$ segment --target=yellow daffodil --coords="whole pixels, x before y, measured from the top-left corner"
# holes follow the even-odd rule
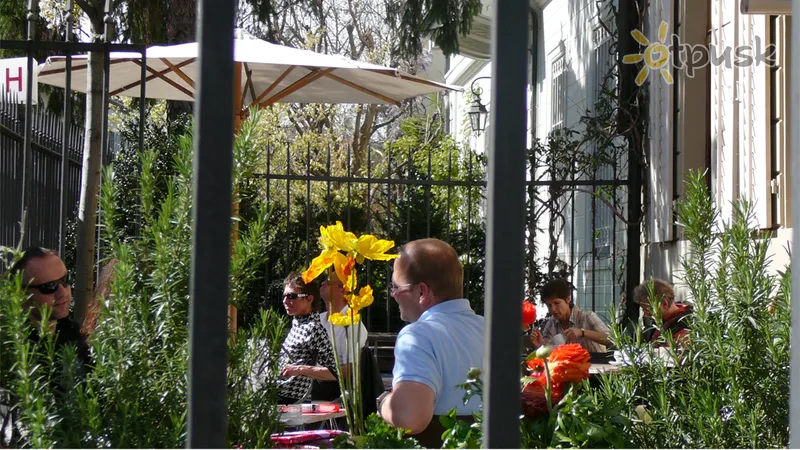
[[[371,305],[374,300],[372,287],[368,285],[363,287],[362,287],[357,295],[353,294],[347,295],[345,297],[351,310],[357,312]]]
[[[372,235],[363,235],[357,239],[355,246],[356,260],[359,264],[363,264],[365,259],[384,261],[390,260],[398,257],[400,255],[394,254],[386,254],[385,252],[395,246],[394,241],[379,239]]]
[[[342,326],[342,327],[360,323],[360,315],[357,311],[352,313],[352,318],[349,310],[346,314],[344,314],[337,312],[329,315],[328,320],[332,325],[337,326]]]

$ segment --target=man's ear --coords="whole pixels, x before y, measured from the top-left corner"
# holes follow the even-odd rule
[[[425,296],[425,300],[432,304],[433,301],[432,294],[433,294],[431,290],[427,284],[423,282],[419,283],[420,300],[422,300],[422,297]]]

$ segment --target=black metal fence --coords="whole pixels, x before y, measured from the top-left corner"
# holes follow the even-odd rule
[[[419,146],[388,145],[355,150],[349,145],[321,148],[283,143],[261,149],[259,157],[265,170],[246,180],[240,188],[247,198],[265,197],[270,212],[269,261],[265,268],[264,287],[257,303],[240,309],[240,323],[249,321],[260,307],[281,308],[282,279],[292,270],[302,270],[318,252],[319,227],[341,221],[346,229],[358,233],[372,233],[395,242],[399,246],[418,238],[435,237],[450,242],[460,255],[465,269],[465,295],[479,314],[484,310],[486,223],[486,157],[470,149],[450,144]],[[629,187],[623,177],[627,170],[626,149],[607,145],[602,163],[597,163],[599,150],[590,144],[558,156],[558,151],[575,143],[566,139],[528,149],[527,211],[528,235],[519,245],[526,248],[526,295],[538,299],[538,288],[554,277],[565,277],[575,286],[575,302],[582,308],[596,311],[607,321],[613,320],[609,311],[624,291],[626,268],[626,200]],[[367,263],[362,281],[372,285],[376,302],[365,310],[365,323],[370,332],[397,332],[404,325],[390,295],[391,263]],[[253,213],[243,201],[242,216]]]
[[[415,239],[434,237],[449,241],[462,257],[465,270],[465,295],[479,312],[483,310],[483,281],[485,230],[483,209],[485,185],[484,158],[472,151],[451,145],[433,146],[388,146],[355,150],[349,145],[324,149],[283,144],[268,146],[262,153],[264,171],[247,180],[241,188],[244,195],[264,196],[270,210],[269,255],[261,304],[240,311],[240,320],[247,321],[256,314],[256,307],[266,306],[281,309],[282,280],[291,270],[302,270],[318,252],[319,227],[341,221],[346,229],[358,233],[372,233],[381,238],[392,239],[398,246]],[[396,332],[403,326],[397,309],[389,294],[391,263],[367,262],[362,280],[373,287],[375,302],[365,313],[365,324],[370,331]],[[241,214],[249,214],[243,202]]]
[[[45,110],[43,106],[33,106],[31,133],[32,138],[30,162],[32,166],[31,191],[30,202],[28,206],[23,246],[35,244],[53,248],[59,248],[60,229],[61,177],[62,153],[66,148],[68,156],[66,187],[66,202],[69,221],[75,219],[79,197],[84,133],[83,127],[69,125],[68,133],[64,133],[64,121]],[[19,104],[20,99],[11,94],[0,96],[0,206],[0,245],[15,246],[19,243],[19,227],[22,196],[22,170],[25,129],[25,105]],[[68,136],[68,142],[63,142],[64,136]]]
[[[86,64],[72,64],[72,56],[89,52],[99,52],[105,55],[103,78],[106,87],[110,78],[110,53],[116,51],[141,52],[144,56],[145,48],[140,45],[0,40],[0,49],[15,51],[28,56],[29,73],[34,71],[34,55],[63,55],[67,57],[65,70],[66,88],[60,92],[63,102],[61,114],[49,113],[39,106],[25,107],[34,103],[32,85],[34,77],[29,77],[25,100],[7,96],[0,98],[0,245],[13,246],[41,245],[56,249],[67,255],[67,225],[76,221],[80,190],[84,134],[83,127],[72,124],[73,94],[71,75],[73,70],[86,70]],[[104,119],[100,130],[102,138],[102,162],[107,164],[113,151],[121,142],[113,137],[108,128],[108,121]],[[109,113],[108,89],[103,98],[103,116],[107,118]],[[140,127],[138,145],[142,145],[143,132]],[[140,124],[144,119],[144,111],[141,107]]]

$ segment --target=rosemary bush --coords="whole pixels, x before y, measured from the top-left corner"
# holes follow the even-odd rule
[[[660,357],[643,337],[646,330],[635,326],[633,336],[624,334],[616,323],[612,326],[611,339],[630,360],[647,360],[651,363],[626,366],[617,372],[604,374],[594,383],[585,382],[578,390],[575,385],[553,409],[553,413],[534,419],[521,419],[521,445],[526,448],[556,447],[603,448],[772,448],[788,446],[790,307],[790,270],[772,275],[768,254],[769,238],[751,228],[754,221],[751,204],[743,199],[734,202],[731,222],[718,227],[718,212],[712,201],[702,173],[692,172],[687,178],[687,195],[679,207],[679,223],[690,248],[681,262],[683,279],[688,287],[688,300],[694,307],[694,314],[687,317],[691,331],[683,347],[678,349],[669,333],[662,335],[666,358]],[[446,428],[445,448],[481,448],[481,415],[476,415],[476,424],[459,423],[452,414],[441,419]],[[482,394],[480,379],[471,379],[463,386],[468,396]],[[655,327],[663,330],[663,320],[657,308],[653,308]],[[657,298],[651,298],[651,304],[658,304]]]
[[[122,447],[173,448],[186,446],[187,404],[189,266],[191,258],[192,151],[190,136],[183,137],[174,161],[175,174],[167,179],[167,194],[158,202],[154,187],[162,181],[154,167],[158,152],[149,151],[142,155],[138,212],[142,224],[137,237],[131,237],[118,225],[123,219],[114,215],[116,198],[120,195],[109,168],[102,190],[106,246],[116,261],[107,299],[102,299],[96,328],[90,336],[95,366],[84,375],[77,368],[74,349],[54,350],[52,335],[34,343],[27,339],[31,326],[21,304],[26,297],[20,278],[4,276],[0,281],[0,329],[1,361],[0,386],[6,389],[18,409],[17,427],[23,436],[11,445],[41,447]],[[274,380],[268,380],[257,390],[245,382],[258,355],[266,348],[277,357],[283,339],[285,323],[277,313],[263,310],[251,330],[239,332],[229,349],[228,380],[228,441],[231,446],[262,447],[270,445],[269,437],[279,426],[275,405],[278,392]],[[246,279],[263,261],[267,246],[266,207],[260,204],[254,219],[241,225],[231,262],[231,289],[241,296],[246,295]],[[240,162],[247,161],[247,152],[254,151],[246,133],[238,138],[236,149],[237,171],[246,170]],[[273,358],[270,373],[278,374],[277,358]]]
[[[655,360],[653,364],[627,367],[620,372],[603,376],[598,403],[623,400],[627,405],[625,414],[633,420],[626,432],[634,447],[702,448],[785,447],[788,443],[790,308],[790,273],[788,269],[776,276],[769,272],[768,237],[752,229],[753,217],[751,203],[742,199],[734,202],[732,219],[722,227],[717,226],[718,211],[712,201],[702,173],[691,172],[687,181],[687,196],[679,207],[679,224],[689,245],[689,250],[682,262],[683,276],[694,311],[690,321],[690,340],[681,352],[674,351],[667,335],[668,361],[654,357],[652,349],[641,341],[641,328],[632,338],[614,330],[612,339],[632,357],[643,354]],[[657,328],[663,323],[656,313],[655,318]]]

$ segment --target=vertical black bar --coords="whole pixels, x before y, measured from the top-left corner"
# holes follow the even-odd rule
[[[385,331],[389,332],[391,329],[391,294],[390,290],[391,282],[391,270],[386,270],[386,298],[387,300],[385,306],[386,327]],[[394,221],[392,217],[392,196],[391,183],[387,181],[386,189],[387,207],[388,229],[383,231],[389,236],[394,236]],[[392,176],[392,154],[393,146],[390,141],[388,148],[387,163],[387,180],[391,180]],[[371,314],[368,318],[368,329],[371,329]]]
[[[331,181],[329,180],[327,181],[326,202],[327,206],[326,213],[326,224],[330,224],[331,202]],[[326,173],[328,177],[332,176],[331,171],[331,153],[330,142],[327,146]]]
[[[466,249],[467,257],[465,271],[465,297],[469,299],[470,288],[471,284],[471,225],[473,202],[472,204],[473,178],[473,151],[468,147],[468,177],[469,181],[468,190],[467,212]]]
[[[446,233],[447,239],[449,242],[451,235],[451,204],[452,186],[448,185],[447,188],[447,199],[446,203],[447,207],[446,216]],[[447,180],[452,182],[452,147],[449,147],[448,152],[448,171]]]
[[[431,232],[431,205],[432,185],[428,184],[426,188],[426,237],[430,238]],[[432,177],[432,151],[430,147],[428,147],[428,156],[427,179],[430,181]]]
[[[621,114],[618,128],[624,131],[628,148],[628,212],[626,270],[626,299],[633,299],[633,290],[639,283],[641,263],[640,258],[640,245],[641,175],[639,156],[640,144],[637,133],[626,114]],[[634,82],[637,70],[636,65],[622,63],[621,59],[625,55],[638,52],[639,46],[630,33],[639,26],[639,12],[642,8],[643,0],[619,0],[618,27],[618,65],[620,76],[620,106],[622,111],[629,111],[632,117],[636,117],[639,106],[636,98],[638,86]],[[626,315],[629,320],[634,321],[638,318],[638,305],[632,301],[626,301]]]
[[[146,115],[146,93],[147,65],[142,63],[140,74],[140,91],[139,114],[139,142],[138,140],[140,154],[144,153],[144,131]],[[146,62],[146,48],[142,50],[142,60]]]
[[[367,163],[366,206],[366,211],[367,215],[366,222],[366,229],[367,233],[372,233],[372,222],[371,199],[371,180],[372,172],[371,161],[372,163],[371,154],[371,146],[367,145]],[[366,282],[369,286],[371,279],[371,261],[367,259],[366,268]]]
[[[272,202],[270,189],[271,181],[271,154],[272,143],[268,143],[266,149],[266,188],[265,186],[267,203],[270,207],[270,216],[271,212]],[[264,297],[265,305],[269,305],[269,290],[272,261],[269,257],[265,263],[265,274]],[[267,242],[269,242],[270,230],[265,228],[265,238]]]
[[[410,242],[411,238],[411,195],[410,190],[412,189],[412,185],[416,190],[416,186],[410,183],[411,179],[412,161],[412,150],[410,146],[408,152],[406,172],[406,180],[410,182],[406,186],[406,190],[405,194],[406,198],[406,220],[407,218],[406,227],[406,242]]]
[[[520,323],[524,280],[525,196],[525,139],[527,131],[526,95],[527,87],[527,67],[519,61],[527,61],[529,4],[527,0],[493,0],[492,41],[492,85],[490,145],[488,154],[486,280],[485,318],[487,327],[484,351],[484,370],[486,385],[484,400],[484,445],[488,448],[520,448],[520,385],[518,360],[508,355],[520,355],[519,327],[509,327],[508,323]]]
[[[367,171],[366,194],[366,230],[368,233],[372,232],[372,225],[371,202],[371,178],[372,174],[371,167],[371,146],[367,146]]]
[[[63,116],[64,125],[62,131],[62,154],[60,172],[60,192],[58,222],[59,231],[58,248],[59,254],[63,259],[65,252],[66,241],[67,207],[67,179],[69,160],[69,146],[71,122],[72,94],[72,54],[68,53],[66,57],[66,78],[65,82]],[[72,0],[67,3],[69,7],[66,19],[67,23],[67,40],[70,40],[72,25]]]
[[[140,79],[139,115],[138,138],[138,147],[139,155],[143,155],[145,147],[144,139],[146,122],[146,94],[147,64],[141,64]],[[137,210],[136,216],[135,229],[135,234],[138,236],[141,225],[141,216]],[[146,61],[146,47],[141,50],[142,61]],[[137,172],[141,172],[141,167],[137,168]]]
[[[310,234],[311,222],[311,200],[310,196],[311,180],[307,177],[306,188],[306,258],[305,262],[310,263],[312,255],[317,246],[312,246]],[[310,146],[310,142],[307,145],[307,153],[306,176],[310,177],[310,161],[311,157]]]
[[[291,228],[291,205],[290,190],[291,182],[288,178],[288,175],[291,175],[291,161],[290,157],[291,149],[291,144],[287,142],[286,147],[286,173],[287,177],[286,182],[286,241],[285,264],[285,270],[287,273],[292,270],[290,266],[291,260],[290,254],[291,250],[290,244],[291,242],[290,232]]]
[[[234,2],[199,0],[197,10],[197,27],[199,72],[196,81],[196,97],[193,172],[193,249],[190,284],[190,343],[187,448],[221,448],[227,446],[226,438],[227,418],[226,395],[227,347],[228,335],[227,322],[230,251],[233,151],[233,93],[219,88],[226,86],[233,90],[234,82],[233,48]]]
[[[17,242],[22,243],[23,247],[27,246],[22,240],[26,227],[26,211],[29,202],[32,183],[32,170],[31,145],[33,124],[32,122],[33,118],[32,114],[33,110],[33,58],[34,56],[32,46],[27,53],[27,59],[25,115],[25,125],[23,143],[22,173],[21,194],[21,207],[19,219],[19,237]],[[28,5],[27,41],[31,41],[35,40],[36,30],[36,23],[38,16],[38,2],[33,0],[29,0]]]
[[[351,190],[352,186],[351,175],[351,157],[352,149],[349,144],[347,147],[347,195],[346,218],[346,226],[349,231],[351,227]]]
[[[577,268],[577,264],[575,256],[575,200],[575,190],[573,188],[570,194],[570,230],[569,234],[570,242],[570,272],[569,276],[573,287],[577,289],[576,282]],[[570,161],[571,169],[571,180],[575,182],[575,164]]]
[[[616,269],[617,263],[617,248],[616,243],[617,219],[616,215],[612,215],[612,221],[611,240],[612,242],[610,255],[611,259],[612,298],[615,303],[617,301],[617,297],[616,293],[617,285]],[[613,179],[617,181],[618,175],[618,168],[620,157],[618,149],[615,145],[614,148],[613,173]],[[615,209],[619,210],[619,191],[618,193],[619,187],[615,186],[612,189],[614,194],[613,201]]]

